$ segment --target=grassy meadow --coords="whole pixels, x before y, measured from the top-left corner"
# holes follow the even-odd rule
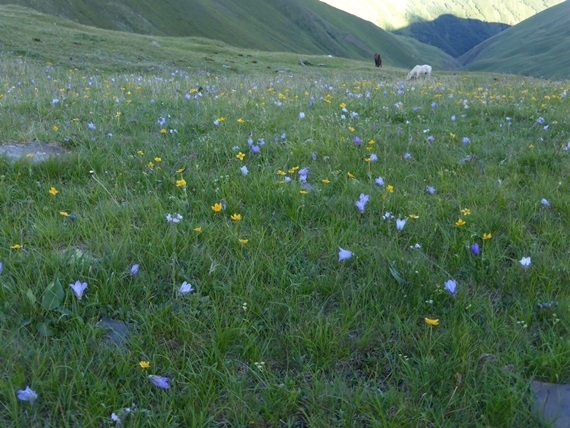
[[[244,61],[239,72],[219,66],[166,67],[148,72],[72,68],[3,53],[0,57],[0,127],[2,143],[47,142],[66,149],[67,155],[36,164],[31,156],[15,162],[0,157],[0,425],[16,427],[128,426],[169,427],[332,427],[540,426],[532,410],[531,381],[570,382],[569,312],[570,172],[570,83],[486,74],[434,74],[430,80],[404,81],[407,70],[377,69],[365,62],[355,69],[339,58],[329,67],[293,67],[282,73]]]

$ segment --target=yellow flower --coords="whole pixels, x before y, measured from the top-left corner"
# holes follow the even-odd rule
[[[202,232],[202,228],[201,227],[197,227],[193,229],[195,232],[200,233]]]
[[[346,105],[345,103],[341,103],[339,106],[340,106],[342,110],[344,107],[345,109]]]
[[[247,244],[248,243],[248,239],[239,239],[239,242],[243,245]]]
[[[140,361],[139,364],[140,367],[144,369],[146,369],[150,367],[150,362],[146,361]]]
[[[178,173],[184,173],[186,171],[186,167],[184,167],[179,169],[175,172]]]
[[[410,219],[419,219],[419,216],[414,214],[412,214],[408,216]]]
[[[330,182],[331,181],[327,179],[323,179],[322,182],[324,184],[329,184]]]
[[[490,233],[484,233],[483,236],[483,240],[490,240],[492,238],[492,234]]]
[[[290,168],[288,171],[289,174],[294,174],[299,168],[299,166],[295,166],[295,167]]]
[[[461,213],[466,216],[470,215],[471,213],[470,209],[466,208],[465,208],[461,210]]]
[[[167,133],[167,130],[163,128],[160,130],[160,132],[163,136],[164,135]]]
[[[304,194],[308,194],[309,193],[305,190],[301,190],[300,193],[301,194],[306,195]]]
[[[57,132],[59,129],[57,125],[53,125],[52,129],[53,129],[54,132]]]
[[[535,146],[532,144],[531,144],[528,146],[531,150],[534,149]]]
[[[159,163],[163,160],[159,157],[156,157],[154,158],[155,162]]]
[[[49,191],[49,193],[53,196],[55,196],[60,192],[57,190],[53,187],[51,187]]]
[[[245,123],[245,120],[241,118],[240,118],[236,121],[241,124]]]
[[[460,218],[455,224],[460,227],[465,225],[467,223],[462,219]]]
[[[281,176],[285,176],[286,174],[284,171],[280,170],[278,170],[276,174]]]
[[[220,203],[216,203],[210,208],[216,213],[218,213],[222,211],[222,204]]]
[[[68,217],[69,215],[68,213],[64,211],[60,211],[59,214],[64,217]]]
[[[181,180],[176,180],[176,186],[179,187],[185,187],[187,183],[186,182],[184,179],[179,179]]]
[[[393,193],[394,191],[394,187],[392,185],[388,185],[387,184],[386,189],[389,193]]]
[[[367,144],[371,146],[375,144],[375,141],[374,140],[370,140]]]
[[[23,248],[22,245],[18,244],[13,244],[15,245],[11,245],[10,248],[13,249],[17,250]]]
[[[348,172],[347,173],[348,178],[352,179],[356,178],[355,177],[352,173]]]
[[[217,121],[220,122],[220,123],[225,121],[226,120],[225,117],[221,117],[217,118]]]
[[[435,326],[439,325],[439,319],[431,319],[426,317],[425,320],[425,321],[428,325]]]
[[[350,132],[354,132],[356,130],[354,129],[356,128],[350,127],[348,128]]]
[[[453,139],[456,138],[456,134],[452,133],[450,133],[450,137]]]
[[[242,220],[242,218],[241,214],[234,213],[230,218],[232,219],[230,220],[237,221],[235,222],[240,221]]]
[[[240,151],[236,156],[236,158],[240,160],[241,162],[245,157],[246,155]]]
[[[138,150],[137,153],[137,154],[142,155],[144,155],[144,152],[142,150]]]
[[[150,168],[154,168],[154,163],[152,162],[150,162],[146,165]]]

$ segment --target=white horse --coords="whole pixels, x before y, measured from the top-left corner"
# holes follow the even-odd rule
[[[429,65],[425,64],[423,65],[417,65],[409,72],[406,80],[410,80],[412,78],[417,78],[421,75],[426,75],[427,77],[431,77],[432,67]]]

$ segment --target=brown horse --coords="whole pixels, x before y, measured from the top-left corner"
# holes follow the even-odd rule
[[[380,55],[381,54],[375,53],[374,56],[375,66],[378,67],[382,67],[382,59]]]

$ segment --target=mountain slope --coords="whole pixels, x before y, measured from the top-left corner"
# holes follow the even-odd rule
[[[466,70],[481,71],[488,71],[519,74],[556,79],[570,79],[570,73],[570,14],[570,2],[567,1],[546,10],[487,40],[474,48],[459,58]]]
[[[407,68],[417,63],[430,62],[437,68],[456,68],[459,64],[442,51],[427,48],[421,49],[418,45],[397,37],[377,27],[371,23],[338,10],[317,0],[127,0],[99,3],[92,0],[75,0],[71,3],[67,0],[46,0],[41,2],[32,0],[0,0],[0,4],[13,3],[33,8],[41,12],[63,17],[83,24],[109,29],[156,35],[204,37],[223,41],[237,47],[273,51],[288,51],[303,54],[324,54],[355,59],[372,59],[373,52],[381,51],[387,65]]]
[[[454,57],[458,57],[486,39],[527,18],[564,0],[504,0],[498,8],[495,0],[463,0],[459,2],[451,2],[444,0],[385,0],[381,2],[374,0],[322,0],[323,2],[372,22],[382,28],[395,33],[412,37],[420,41],[437,47]]]

